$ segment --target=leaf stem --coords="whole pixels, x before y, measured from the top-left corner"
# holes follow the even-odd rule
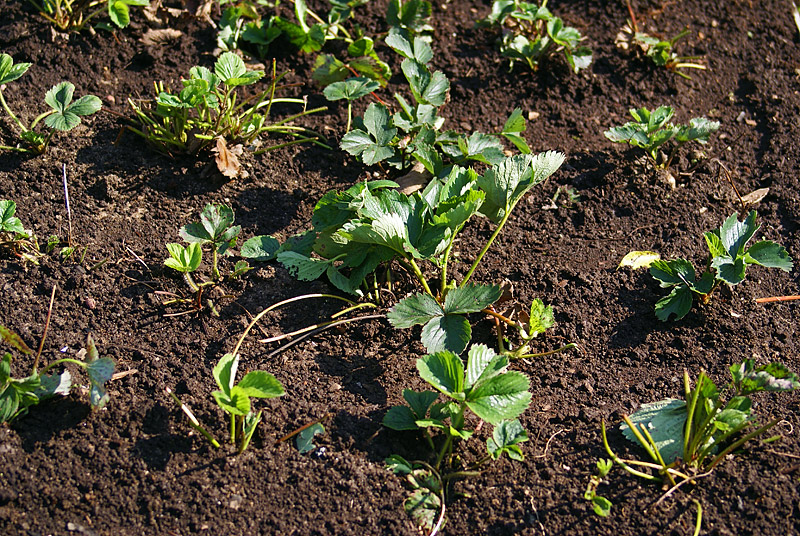
[[[467,273],[458,288],[463,288],[471,277],[485,254],[486,254],[496,238],[499,234],[510,216],[514,206],[509,206],[507,209],[500,223],[480,252]]]

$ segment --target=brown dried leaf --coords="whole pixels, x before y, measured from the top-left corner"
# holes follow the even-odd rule
[[[418,162],[412,168],[407,174],[399,178],[395,181],[399,186],[399,190],[404,194],[409,195],[422,188],[426,185],[433,176],[432,174],[425,169],[424,165]]]
[[[145,46],[165,46],[180,38],[183,34],[181,31],[170,28],[164,29],[151,29],[144,33],[140,40]]]
[[[748,205],[754,205],[758,203],[764,199],[769,192],[769,188],[760,188],[742,197],[742,201]]]
[[[216,138],[216,146],[212,151],[216,154],[215,161],[218,169],[222,175],[231,178],[236,178],[240,172],[240,164],[237,156],[242,154],[242,146],[238,145],[228,149],[227,145],[224,138],[220,136]]]

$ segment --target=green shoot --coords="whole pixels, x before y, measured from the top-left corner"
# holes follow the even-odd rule
[[[678,259],[667,261],[655,259],[650,266],[650,274],[660,282],[660,287],[671,289],[670,294],[658,301],[655,308],[656,314],[660,320],[667,321],[673,313],[678,321],[689,312],[696,296],[704,304],[708,303],[714,290],[723,282],[733,287],[744,281],[747,266],[752,264],[772,268],[778,268],[789,273],[794,265],[785,248],[771,241],[760,241],[747,248],[748,243],[753,237],[761,225],[756,225],[757,212],[751,211],[745,220],[740,223],[737,212],[727,218],[719,229],[704,233],[705,240],[709,250],[709,263],[698,281],[693,265],[686,259]]]
[[[50,22],[57,30],[69,32],[78,32],[86,28],[92,19],[106,13],[113,24],[119,28],[127,27],[130,22],[130,6],[149,6],[149,0],[28,0],[39,12],[41,16]]]
[[[413,493],[404,502],[405,509],[417,524],[428,530],[437,530],[444,521],[445,505],[455,480],[478,476],[480,468],[487,462],[498,459],[505,453],[511,460],[520,461],[525,459],[519,444],[528,440],[527,434],[517,419],[530,405],[529,379],[521,373],[507,370],[509,362],[506,356],[497,355],[484,345],[474,345],[469,350],[466,368],[460,358],[452,352],[446,351],[427,355],[417,360],[417,368],[421,377],[447,398],[445,402],[436,402],[440,395],[433,391],[417,392],[406,388],[402,394],[408,405],[391,407],[383,419],[384,426],[396,430],[421,432],[427,444],[436,454],[436,461],[431,464],[420,461],[410,462],[395,454],[386,459],[387,467],[395,473],[406,477]],[[475,431],[466,428],[465,414],[468,409],[481,421],[494,426],[492,437],[487,440],[485,456],[465,468],[455,449],[458,442],[469,440]]]
[[[676,125],[669,122],[674,113],[674,109],[668,106],[661,106],[651,112],[646,108],[628,110],[635,120],[620,127],[613,127],[604,133],[605,137],[613,142],[626,143],[644,149],[648,156],[655,166],[664,169],[668,169],[679,149],[689,142],[707,143],[711,133],[719,129],[721,123],[701,117],[691,119],[688,125]],[[673,145],[668,157],[659,154],[660,150],[669,144]]]
[[[592,476],[583,497],[591,502],[593,510],[598,516],[607,517],[610,513],[612,503],[606,498],[597,494],[596,490],[613,467],[613,460],[609,459],[598,459],[597,464],[598,474]]]
[[[547,8],[547,0],[543,0],[540,5],[516,0],[495,0],[490,14],[484,19],[478,22],[478,26],[501,28],[503,33],[499,41],[500,53],[510,60],[510,66],[512,70],[516,61],[524,61],[532,71],[537,71],[543,61],[562,51],[571,69],[576,73],[590,65],[592,60],[592,53],[588,48],[580,46],[581,34],[577,29],[565,25],[561,19],[553,15]]]
[[[5,252],[11,255],[33,263],[38,264],[37,258],[41,256],[37,239],[32,231],[25,230],[20,219],[15,216],[16,208],[16,203],[9,200],[0,200],[0,252]]]

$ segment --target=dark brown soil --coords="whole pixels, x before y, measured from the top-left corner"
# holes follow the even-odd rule
[[[404,483],[384,469],[383,458],[393,453],[419,459],[428,453],[416,436],[383,429],[380,422],[388,407],[401,401],[402,388],[421,388],[414,361],[425,352],[415,330],[394,331],[385,320],[374,320],[319,334],[279,354],[249,337],[242,350],[243,368],[269,370],[286,386],[287,396],[259,403],[266,414],[250,449],[240,456],[208,446],[163,392],[172,387],[217,437],[225,437],[226,421],[211,399],[213,364],[236,343],[250,317],[268,305],[302,293],[332,291],[326,283],[297,283],[280,265],[263,265],[226,289],[236,298],[222,303],[219,319],[203,313],[168,318],[157,291],[185,292],[181,279],[163,267],[165,244],[209,202],[231,203],[245,236],[270,233],[284,238],[308,227],[313,204],[330,188],[344,188],[371,173],[341,151],[303,145],[245,159],[249,177],[227,182],[205,172],[205,160],[159,156],[131,133],[120,134],[129,96],[149,96],[154,80],[176,84],[192,65],[212,65],[215,34],[205,23],[186,18],[173,22],[184,35],[167,47],[145,46],[139,39],[151,25],[135,10],[131,27],[122,32],[55,36],[25,2],[4,2],[0,10],[0,50],[34,66],[4,93],[27,120],[42,112],[44,91],[63,79],[103,98],[105,110],[68,135],[59,135],[45,156],[0,155],[0,198],[15,200],[22,222],[40,237],[69,235],[62,185],[62,164],[68,173],[76,257],[64,262],[55,251],[35,265],[8,258],[0,260],[0,321],[34,347],[42,337],[52,287],[58,287],[43,356],[48,361],[79,351],[89,331],[120,371],[136,371],[111,383],[108,408],[92,413],[83,393],[45,403],[0,431],[0,533],[13,535],[76,534],[93,535],[418,534],[403,510]],[[623,3],[598,0],[551,1],[549,7],[585,35],[596,59],[589,70],[575,76],[556,60],[536,74],[509,68],[494,49],[495,35],[471,24],[489,11],[489,2],[457,0],[435,6],[434,64],[451,78],[451,100],[444,113],[459,131],[497,131],[514,107],[537,114],[525,135],[535,151],[558,149],[569,155],[563,169],[522,203],[475,277],[482,282],[511,279],[522,302],[538,297],[555,307],[558,325],[538,342],[541,352],[571,340],[580,350],[513,365],[531,377],[534,404],[520,419],[531,436],[524,463],[500,462],[458,489],[468,495],[449,504],[445,534],[686,535],[694,530],[695,498],[704,505],[703,535],[800,534],[800,394],[757,396],[757,410],[765,418],[781,417],[778,442],[753,446],[722,464],[715,473],[652,507],[664,490],[635,482],[616,468],[599,490],[615,504],[609,518],[597,517],[582,496],[597,458],[605,455],[599,437],[601,419],[616,423],[642,403],[680,395],[682,372],[706,370],[718,384],[728,380],[727,366],[746,358],[781,361],[799,371],[798,302],[758,305],[755,297],[797,294],[798,274],[750,267],[748,280],[677,322],[660,323],[652,311],[661,289],[646,272],[615,269],[625,252],[647,249],[704,263],[703,233],[742,207],[717,164],[709,162],[679,177],[674,190],[639,162],[639,153],[607,142],[602,131],[625,121],[628,107],[672,105],[680,123],[704,114],[723,123],[705,151],[729,169],[740,194],[768,186],[770,194],[757,205],[762,237],[777,241],[800,258],[800,121],[800,44],[787,1],[634,2],[640,24],[672,36],[688,25],[693,33],[680,44],[682,53],[702,56],[710,68],[687,81],[616,48],[613,39],[628,15]],[[270,336],[315,323],[338,309],[335,303],[309,301],[268,318],[261,327]],[[312,59],[284,50],[277,59],[312,105],[327,104],[309,80]],[[309,456],[275,439],[325,415],[326,433]],[[336,141],[344,131],[346,109],[335,104],[306,123]],[[357,14],[368,33],[385,32],[384,2],[376,0]],[[492,230],[480,221],[469,228],[458,248],[469,259]],[[575,187],[580,202],[552,210],[542,209],[561,185]],[[491,324],[475,315],[473,341],[492,344]],[[617,451],[636,453],[614,426],[609,436]],[[32,360],[16,357],[13,372],[24,375]],[[477,455],[485,429],[467,450],[467,457]],[[674,168],[688,171],[688,150]]]

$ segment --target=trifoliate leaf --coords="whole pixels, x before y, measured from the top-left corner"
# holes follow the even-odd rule
[[[471,284],[464,287],[457,287],[448,292],[445,298],[444,311],[447,314],[462,314],[478,312],[484,309],[499,299],[502,294],[500,287],[496,285]]]
[[[694,283],[695,279],[695,269],[689,261],[682,259],[675,259],[669,261],[657,260],[653,260],[650,266],[650,274],[659,281],[662,288],[666,288],[677,285],[683,285],[688,286]]]
[[[295,277],[303,281],[312,281],[318,279],[327,269],[329,265],[329,261],[312,258],[293,251],[284,251],[277,254],[277,260]]]
[[[438,397],[437,393],[430,391],[417,392],[409,389],[404,389],[403,394],[404,398],[415,415],[417,419],[423,419],[427,414],[428,410]]]
[[[419,526],[428,531],[432,530],[438,517],[441,506],[441,501],[438,495],[427,488],[417,488],[404,502],[404,508],[406,512],[415,522]]]
[[[524,457],[518,444],[528,440],[528,435],[518,420],[509,421],[507,420],[501,422],[494,428],[492,438],[487,439],[487,451],[496,461],[504,452],[508,454],[509,458],[516,461],[522,461]]]
[[[437,352],[448,350],[457,354],[462,353],[468,344],[471,338],[471,327],[468,320],[463,316],[459,314],[448,314],[440,317],[433,318],[424,325],[421,334],[421,340],[425,346],[427,352]]]
[[[33,64],[29,63],[20,63],[14,64],[13,59],[10,55],[4,53],[0,55],[0,86],[7,84],[21,77],[28,69]]]
[[[189,273],[197,270],[202,260],[202,249],[200,243],[190,243],[185,248],[182,244],[173,243],[165,244],[171,256],[171,257],[165,260],[164,264],[168,267],[183,273]]]
[[[0,200],[0,232],[21,233],[25,231],[20,219],[14,216],[16,209],[16,203],[9,200]]]
[[[627,267],[634,269],[634,270],[642,268],[649,268],[653,262],[661,259],[660,254],[650,251],[632,251],[625,255],[619,264],[618,268]]]
[[[374,91],[380,88],[380,84],[367,78],[359,77],[354,77],[341,82],[336,82],[329,85],[323,90],[324,96],[330,101],[335,101],[344,99],[348,101],[352,101],[365,96]]]
[[[746,359],[743,363],[731,366],[730,371],[738,392],[743,395],[747,395],[762,391],[771,391],[776,392],[793,390],[800,388],[800,383],[796,375],[783,364],[776,362],[757,367],[753,359]]]
[[[394,406],[388,410],[382,421],[383,425],[394,430],[402,431],[405,430],[415,430],[420,429],[416,421],[420,419],[414,413],[408,406]]]
[[[417,293],[402,300],[393,306],[386,316],[394,328],[408,328],[420,324],[425,324],[433,318],[444,315],[444,311],[441,306],[434,298],[427,294],[421,293]]]
[[[668,296],[662,298],[656,303],[655,312],[658,319],[665,322],[669,320],[670,315],[674,314],[676,316],[675,320],[679,320],[685,316],[691,308],[693,302],[694,296],[690,288],[684,285],[682,286],[675,286]]]
[[[667,399],[655,402],[643,404],[629,419],[637,426],[643,425],[648,431],[665,462],[669,464],[683,455],[683,432],[686,420],[686,401],[675,399]],[[638,442],[634,434],[626,424],[622,424],[620,428],[626,438],[634,442]]]

